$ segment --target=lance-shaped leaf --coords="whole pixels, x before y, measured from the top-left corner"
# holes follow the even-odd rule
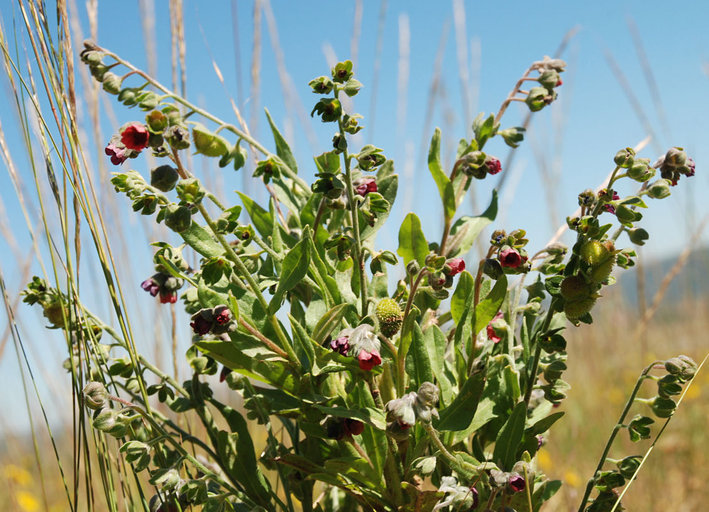
[[[421,228],[420,219],[413,213],[409,213],[405,218],[401,225],[398,236],[399,246],[397,252],[404,260],[404,264],[408,264],[410,261],[415,260],[421,265],[425,265],[425,259],[428,253],[428,244]]]
[[[448,243],[448,251],[446,256],[450,258],[467,253],[470,249],[482,230],[492,222],[496,218],[498,206],[497,201],[497,191],[493,190],[491,201],[487,209],[481,215],[476,217],[464,216],[458,219],[452,226]]]
[[[285,293],[295,287],[306,275],[310,264],[312,243],[310,237],[310,229],[306,226],[302,234],[302,238],[286,255],[281,265],[282,270],[276,290],[269,305],[269,311],[274,314],[280,307]]]
[[[476,371],[465,382],[460,392],[450,405],[440,412],[440,421],[437,426],[438,430],[445,431],[459,431],[464,430],[469,427],[475,415],[485,384],[485,371]]]
[[[432,176],[436,184],[443,204],[445,216],[450,219],[455,213],[456,209],[454,188],[449,178],[443,170],[440,157],[440,146],[441,132],[439,128],[436,128],[432,137],[429,149],[428,158],[428,166]]]
[[[527,405],[523,402],[519,402],[514,408],[509,418],[498,434],[493,453],[493,459],[503,471],[510,471],[516,460],[516,453],[522,439],[525,423]]]
[[[268,110],[266,108],[265,111],[273,136],[276,147],[276,153],[285,164],[287,166],[295,173],[297,173],[297,166],[296,161],[288,144],[283,137],[276,126]]]
[[[241,199],[243,204],[251,219],[255,228],[264,237],[269,237],[272,233],[272,227],[273,223],[272,218],[272,214],[263,208],[248,196],[238,191],[237,192]]]
[[[431,356],[426,345],[426,339],[418,323],[414,323],[412,334],[412,342],[406,357],[406,371],[416,385],[412,386],[416,389],[424,382],[433,382],[434,379],[431,362]]]

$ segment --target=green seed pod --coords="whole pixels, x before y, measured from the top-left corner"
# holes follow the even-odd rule
[[[165,225],[169,228],[178,233],[182,232],[188,229],[192,222],[191,213],[189,208],[185,206],[175,204],[171,204],[166,207],[165,220]]]
[[[119,92],[117,100],[127,106],[131,106],[135,105],[136,101],[137,94],[136,93],[136,89],[132,88],[124,88]]]
[[[397,302],[392,299],[388,298],[380,300],[376,307],[376,314],[382,334],[388,337],[394,336],[400,329],[403,319],[402,311]]]
[[[583,299],[592,297],[593,292],[593,288],[589,282],[588,284],[582,275],[573,275],[565,278],[561,283],[560,290],[562,297],[570,301]]]
[[[121,92],[121,88],[122,82],[121,78],[113,73],[108,72],[103,75],[103,89],[108,93],[117,95]]]
[[[174,188],[179,178],[177,170],[173,167],[169,165],[162,165],[151,170],[151,186],[152,186],[163,192],[168,192]]]
[[[190,148],[190,140],[189,131],[185,127],[178,125],[171,125],[164,133],[164,137],[173,149],[180,150]]]
[[[616,256],[612,255],[599,265],[594,267],[590,272],[589,276],[594,283],[601,283],[605,281],[610,275],[614,266],[615,262],[615,257]]]
[[[676,403],[672,399],[665,397],[657,396],[650,405],[652,410],[655,415],[661,418],[668,418],[673,415],[676,408]]]
[[[572,320],[577,319],[591,311],[591,310],[595,304],[596,300],[595,298],[586,298],[582,299],[573,301],[567,301],[564,305],[564,311],[567,317]]]
[[[670,196],[671,192],[670,187],[670,182],[665,179],[660,179],[650,184],[647,190],[649,196],[654,199],[663,199]]]
[[[632,165],[634,160],[635,152],[632,148],[626,148],[618,151],[614,159],[614,163],[620,167],[624,168],[628,168]]]
[[[229,145],[225,139],[218,135],[209,131],[203,125],[196,123],[192,131],[193,140],[197,152],[209,157],[220,157],[229,151]]]
[[[609,250],[598,240],[590,240],[583,245],[580,250],[580,256],[583,261],[594,267],[602,264],[609,258],[610,254]]]

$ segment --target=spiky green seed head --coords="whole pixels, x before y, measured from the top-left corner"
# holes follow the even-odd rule
[[[403,319],[401,308],[395,300],[388,298],[379,301],[375,311],[379,324],[381,333],[388,337],[391,337],[397,333],[401,326]]]
[[[594,240],[590,240],[581,247],[580,254],[583,261],[595,267],[606,261],[610,254],[609,250],[600,241]]]
[[[589,276],[594,283],[601,283],[605,281],[610,275],[614,266],[616,259],[615,255],[612,255],[600,264],[598,266],[594,267]]]
[[[578,300],[584,298],[589,298],[593,293],[593,288],[591,284],[586,282],[585,278],[580,275],[573,275],[565,278],[560,285],[560,292],[563,297],[568,300]]]
[[[564,311],[568,319],[572,320],[577,319],[591,311],[591,310],[595,304],[596,300],[595,298],[585,298],[579,300],[571,301],[567,301],[564,306]]]

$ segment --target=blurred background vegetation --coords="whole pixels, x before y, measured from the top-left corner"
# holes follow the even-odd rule
[[[440,210],[426,199],[431,183],[423,158],[434,125],[442,127],[450,159],[457,139],[467,135],[476,110],[495,110],[529,62],[557,52],[570,63],[558,102],[530,125],[525,148],[513,153],[500,146],[502,209],[495,228],[527,228],[532,247],[540,249],[576,207],[576,194],[603,181],[617,148],[642,142],[647,157],[659,156],[669,145],[683,144],[697,162],[698,173],[641,224],[652,233],[638,267],[622,274],[594,313],[595,324],[571,330],[567,376],[572,389],[562,409],[568,413],[554,428],[538,458],[543,470],[566,483],[548,510],[574,510],[606,439],[641,369],[653,360],[685,353],[700,362],[707,353],[709,251],[703,250],[705,205],[708,120],[707,103],[699,100],[707,85],[704,59],[709,42],[701,28],[707,8],[686,3],[669,13],[657,3],[603,2],[575,13],[551,1],[528,13],[529,5],[475,6],[459,0],[423,6],[400,2],[354,0],[337,6],[311,1],[288,6],[263,0],[204,3],[176,0],[155,4],[150,0],[105,3],[68,1],[0,0],[3,102],[0,106],[0,155],[4,171],[0,177],[0,280],[4,297],[0,344],[0,510],[70,510],[110,510],[109,502],[122,508],[137,485],[117,465],[108,471],[94,453],[118,455],[116,443],[98,447],[74,409],[75,391],[62,365],[68,354],[62,334],[47,330],[41,314],[22,304],[19,293],[35,273],[78,293],[91,310],[111,324],[128,318],[139,351],[179,376],[188,375],[183,356],[190,339],[185,315],[176,307],[160,306],[138,287],[152,273],[150,241],[171,239],[164,228],[134,214],[109,186],[110,166],[102,149],[121,123],[142,118],[142,113],[125,109],[96,87],[77,58],[83,38],[90,37],[152,73],[165,84],[259,134],[266,128],[261,108],[266,105],[292,142],[307,179],[313,175],[306,162],[329,147],[329,136],[309,120],[308,80],[326,71],[336,59],[352,58],[365,85],[356,107],[366,117],[360,143],[373,142],[398,163],[405,191],[378,245],[391,249],[400,218],[412,208],[422,217],[427,235],[440,233]],[[704,511],[709,494],[705,481],[709,470],[706,427],[709,414],[709,371],[698,375],[665,434],[624,501],[628,510]],[[226,174],[194,158],[193,171],[224,200],[234,202],[234,188],[260,198],[262,191],[246,172]],[[469,197],[468,211],[478,212],[490,194],[487,184]],[[678,27],[678,38],[657,40],[649,30],[659,25]],[[525,111],[512,112],[510,125],[524,123]],[[644,453],[648,446],[625,446],[623,454]],[[118,284],[115,296],[108,293],[108,281]]]

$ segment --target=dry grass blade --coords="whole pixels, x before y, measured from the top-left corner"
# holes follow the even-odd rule
[[[376,103],[378,88],[379,75],[381,64],[381,57],[383,46],[383,40],[386,18],[387,0],[382,0],[380,6],[378,18],[374,62],[373,67],[371,92],[368,122],[369,121],[368,139],[371,144],[372,139],[373,141],[376,116]]]
[[[453,15],[456,43],[456,47],[458,66],[458,73],[460,80],[463,124],[466,128],[466,137],[470,137],[472,133],[471,120],[472,122],[472,114],[470,96],[468,89],[470,84],[467,49],[467,40],[466,17],[465,6],[463,0],[453,0]]]
[[[357,69],[358,57],[363,15],[363,0],[355,0],[355,9],[353,19],[353,28],[350,49],[350,58],[353,63],[354,69]]]

